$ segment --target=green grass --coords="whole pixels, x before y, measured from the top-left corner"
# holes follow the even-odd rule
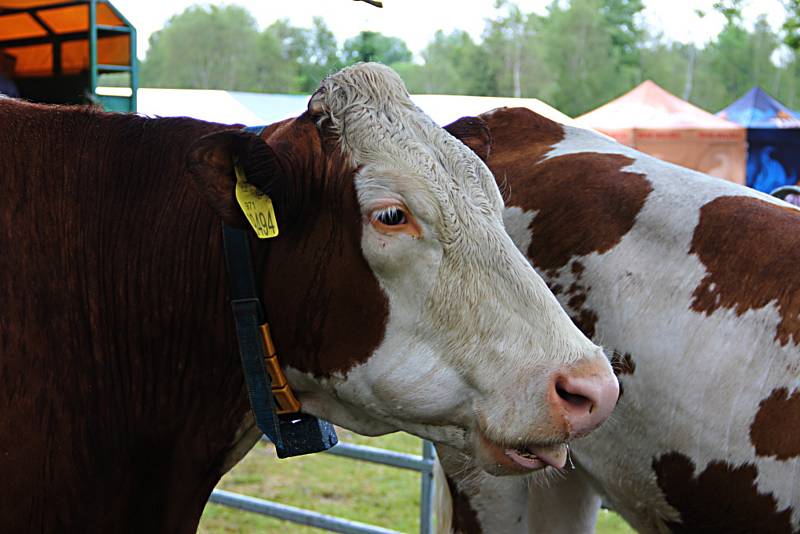
[[[601,510],[596,525],[596,534],[634,534],[635,530],[630,527],[622,518],[615,513],[607,510]]]
[[[272,445],[259,444],[232,470],[222,480],[218,487],[222,489],[372,524],[407,532],[418,531],[418,519],[420,478],[418,473],[324,454],[277,460]],[[204,511],[199,530],[201,534],[234,533],[286,533],[289,523],[209,503]],[[342,429],[337,429],[340,439],[347,442],[374,446],[406,453],[421,454],[421,440],[402,432],[378,438],[366,438]],[[291,533],[318,534],[320,530],[291,524]]]
[[[277,461],[272,445],[260,443],[233,469],[222,479],[218,487],[225,490],[295,506],[409,533],[419,532],[419,499],[420,477],[417,472],[322,454]],[[214,504],[207,504],[197,532],[201,534],[266,533],[318,534],[322,531]],[[421,455],[421,440],[402,432],[378,438],[367,438],[339,428],[337,432],[342,441]],[[597,525],[597,534],[625,534],[634,532],[615,514],[603,511]]]

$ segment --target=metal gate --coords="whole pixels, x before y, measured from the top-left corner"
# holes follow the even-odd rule
[[[365,461],[416,471],[421,474],[420,497],[420,534],[430,534],[434,533],[433,522],[433,470],[435,454],[433,446],[429,441],[423,441],[422,456],[396,452],[373,447],[350,444],[341,442],[326,453],[358,460]],[[380,527],[282,504],[217,489],[212,492],[209,502],[214,503],[331,531],[349,534],[397,534],[397,532]],[[262,437],[262,441],[269,442],[266,437]]]

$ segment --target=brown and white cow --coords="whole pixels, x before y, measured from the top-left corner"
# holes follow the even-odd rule
[[[501,479],[477,472],[462,455],[442,446],[441,454],[453,500],[452,525],[457,532],[524,532],[565,533],[592,532],[601,502],[615,510],[640,532],[792,533],[800,530],[800,210],[769,196],[654,159],[589,131],[560,125],[524,109],[499,109],[476,118],[463,118],[447,128],[487,158],[508,201],[504,216],[507,230],[585,334],[614,352],[612,361],[621,383],[620,399],[612,418],[601,429],[571,445],[575,469],[532,485],[525,478]]]
[[[234,197],[234,161],[244,168],[247,179],[274,198],[280,234],[272,240],[252,240],[255,268],[277,349],[304,410],[362,433],[379,434],[402,429],[477,456],[482,467],[495,473],[527,471],[547,463],[563,464],[567,440],[600,424],[616,403],[618,387],[607,358],[573,324],[503,229],[501,196],[487,167],[467,148],[414,108],[398,76],[383,66],[359,65],[327,78],[302,116],[270,127],[261,138],[228,127],[186,119],[153,119],[0,100],[0,496],[0,532],[193,532],[215,482],[259,439],[247,401],[227,295],[219,222],[248,228]]]

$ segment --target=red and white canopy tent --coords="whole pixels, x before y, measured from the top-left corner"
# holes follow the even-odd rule
[[[664,160],[740,184],[745,184],[746,156],[746,131],[743,127],[707,112],[671,94],[653,82],[648,80],[624,95],[594,110],[575,119],[579,125],[600,131],[631,147]]]

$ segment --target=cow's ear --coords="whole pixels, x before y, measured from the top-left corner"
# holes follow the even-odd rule
[[[485,162],[487,161],[490,153],[492,142],[491,132],[486,122],[480,117],[463,117],[443,128],[471,149]]]
[[[239,165],[244,172],[244,176],[247,182],[254,185],[272,199],[277,218],[280,225],[282,210],[281,201],[285,179],[285,173],[274,151],[259,137],[251,133],[237,130],[228,130],[207,135],[196,141],[189,151],[187,158],[187,169],[206,200],[220,216],[226,224],[238,228],[248,228],[249,224],[237,201],[235,192],[237,179],[234,165]]]

